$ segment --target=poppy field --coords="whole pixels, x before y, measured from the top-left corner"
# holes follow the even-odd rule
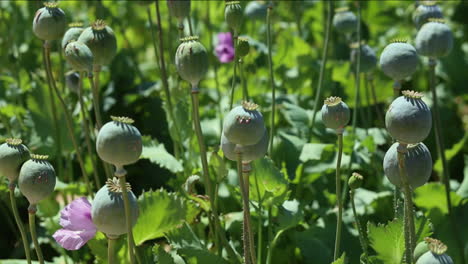
[[[199,264],[468,264],[468,74],[468,5],[463,0],[425,1],[228,0],[224,1],[189,0],[75,1],[66,0],[26,1],[0,0],[0,264],[60,263]]]

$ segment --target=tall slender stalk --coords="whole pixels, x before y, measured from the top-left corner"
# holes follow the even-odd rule
[[[249,210],[248,193],[247,195],[246,185],[245,180],[243,176],[242,157],[242,152],[238,150],[237,154],[237,170],[239,179],[239,183],[243,205],[243,233],[242,237],[243,241],[244,259],[244,264],[253,264],[251,256],[252,255],[250,242],[251,242],[249,233],[250,233],[249,221],[247,215],[247,210]]]
[[[36,252],[38,260],[40,264],[44,264],[43,254],[38,241],[36,232],[35,219],[37,209],[36,206],[31,204],[28,209],[30,231],[32,239]]]
[[[100,78],[101,66],[97,65],[94,65],[93,69],[93,73],[88,76],[90,80],[92,88],[93,101],[96,123],[98,131],[101,129],[102,125],[102,118],[100,110],[100,99],[99,94],[100,82]]]
[[[406,144],[399,143],[397,150],[398,152],[398,161],[400,178],[403,186],[404,199],[404,219],[405,223],[404,227],[405,239],[405,249],[406,263],[413,263],[413,251],[415,247],[415,231],[413,209],[412,194],[408,180],[405,163],[405,157],[404,157],[408,150]]]
[[[125,216],[126,220],[127,240],[129,256],[130,256],[130,262],[131,264],[135,264],[135,246],[133,237],[132,226],[132,218],[131,216],[129,196],[127,189],[126,177],[126,173],[127,173],[123,167],[116,166],[115,176],[119,178],[120,187],[122,191],[122,195],[124,203]]]
[[[56,86],[54,78],[52,72],[51,68],[50,51],[50,44],[47,40],[44,43],[44,49],[46,69],[48,78],[51,85],[62,106],[62,109],[65,115],[68,132],[73,144],[80,167],[81,171],[87,187],[88,193],[90,196],[94,196],[89,180],[88,176],[85,169],[80,149],[75,136],[73,132],[73,124],[72,120],[71,115],[64,100]]]
[[[354,196],[354,191],[352,188],[350,191],[350,197],[352,208],[353,214],[355,219],[356,225],[358,232],[359,235],[359,239],[364,255],[367,262],[368,256],[368,249],[367,242],[364,236],[364,233],[360,223],[359,218],[357,214],[355,205]]]
[[[263,246],[262,248],[263,240],[263,221],[262,217],[263,207],[262,209],[263,198],[261,198],[258,179],[256,172],[255,175],[255,183],[257,194],[259,198],[258,205],[258,213],[257,211],[258,217],[258,228],[257,249],[257,264],[261,264],[262,262],[262,256]]]
[[[381,110],[378,106],[378,102],[376,94],[375,87],[372,74],[366,74],[366,78],[368,83],[369,83],[371,94],[374,106],[375,106],[375,110],[377,114],[379,122],[381,126],[385,126],[385,122]]]
[[[336,174],[335,178],[336,184],[336,192],[338,212],[337,218],[336,233],[335,241],[334,256],[334,261],[340,257],[340,247],[342,227],[342,217],[343,209],[341,189],[341,176],[340,172],[342,155],[343,149],[343,136],[342,131],[337,131],[338,141],[338,155],[336,167]]]
[[[245,193],[246,196],[244,200],[244,210],[245,216],[246,226],[248,229],[248,234],[251,258],[252,263],[254,264],[257,262],[256,257],[255,250],[255,246],[252,229],[250,210],[250,200],[249,196],[250,192],[249,187],[250,189],[249,179],[251,170],[251,166],[250,163],[244,163],[243,161],[242,166],[242,174]]]
[[[116,244],[117,239],[112,238],[108,238],[108,264],[116,264],[116,256],[115,252]]]
[[[234,98],[235,94],[236,78],[236,73],[238,61],[237,63],[237,58],[235,55],[234,62],[233,75],[231,85],[230,105],[229,109],[232,109],[233,107]],[[236,46],[235,44],[234,46]]]
[[[274,80],[273,66],[272,55],[272,51],[271,28],[271,14],[273,9],[273,5],[274,4],[270,3],[267,9],[266,23],[267,25],[267,36],[268,56],[269,74],[270,80],[270,84],[272,100],[272,108],[270,130],[269,154],[271,156],[273,148],[274,136],[275,117],[276,107],[276,90]]]
[[[79,75],[78,95],[80,107],[82,118],[85,140],[89,157],[91,161],[91,164],[94,178],[95,182],[95,186],[101,186],[100,180],[98,175],[96,162],[94,157],[93,148],[91,143],[91,139],[88,122],[86,117],[86,113],[85,106],[83,98],[83,73],[80,72]]]
[[[239,69],[242,88],[243,94],[242,92],[243,96],[242,97],[244,101],[248,101],[249,99],[249,97],[247,85],[244,74],[243,61],[243,59],[241,58],[239,58]]]
[[[189,32],[192,37],[194,35],[192,25],[191,17],[190,15],[188,16],[187,17],[189,28]]]
[[[14,193],[16,187],[15,183],[10,183],[8,186],[10,195],[10,199],[12,210],[16,223],[21,235],[22,241],[24,248],[26,257],[28,264],[31,264],[31,256],[29,248],[29,243],[27,237],[25,228],[22,221],[21,220],[18,210]]]
[[[401,81],[397,80],[395,80],[393,86],[394,98],[396,98],[400,96],[400,91],[402,86]]]

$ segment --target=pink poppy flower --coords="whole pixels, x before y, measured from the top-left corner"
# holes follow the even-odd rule
[[[234,60],[235,54],[233,40],[232,36],[230,32],[226,32],[228,33],[219,33],[217,37],[218,37],[218,43],[215,49],[216,54],[221,63],[228,63]]]

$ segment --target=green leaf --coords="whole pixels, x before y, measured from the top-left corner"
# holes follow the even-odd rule
[[[152,162],[157,164],[163,168],[165,168],[174,173],[183,172],[183,167],[181,163],[165,149],[164,145],[152,140],[148,137],[144,137],[143,145],[143,149],[141,157],[143,159],[148,159]]]
[[[466,142],[468,138],[468,133],[465,133],[464,137],[457,143],[453,145],[451,149],[447,149],[445,150],[445,154],[447,162],[451,162],[449,161],[458,154],[462,149],[466,147]],[[441,174],[443,170],[442,163],[442,162],[440,158],[435,162],[434,166],[434,170]]]
[[[444,214],[448,214],[448,210],[446,200],[445,187],[442,183],[432,182],[420,187],[415,190],[415,197],[414,201],[415,205],[423,209],[428,210],[438,210]],[[462,198],[454,192],[450,192],[451,202],[452,200],[452,206],[455,207],[461,202]]]
[[[331,263],[334,264],[343,264],[345,263],[345,259],[346,253],[344,252],[340,258],[333,262]]]
[[[300,157],[301,162],[306,162],[312,160],[321,160],[323,152],[326,150],[333,150],[334,146],[333,144],[310,143],[309,143],[308,143],[303,146],[302,151]]]
[[[279,209],[279,214],[278,216],[280,224],[281,229],[287,229],[291,227],[298,225],[303,218],[303,215],[302,208],[300,208],[300,203],[296,200],[293,200],[289,201],[285,201]]]
[[[274,165],[272,160],[266,157],[253,162],[252,167],[253,167],[252,174],[249,179],[250,185],[250,191],[251,199],[255,201],[263,201],[267,203],[269,202],[277,204],[281,204],[285,199],[288,188],[288,181],[284,174]]]
[[[185,221],[189,222],[193,221],[199,210],[194,204],[178,196],[174,193],[169,193],[162,189],[155,191],[151,191],[145,192],[139,197],[138,202],[140,214],[137,222],[133,229],[135,242],[138,246],[139,245],[148,240],[159,238],[164,236],[164,233],[168,232],[182,224]]]

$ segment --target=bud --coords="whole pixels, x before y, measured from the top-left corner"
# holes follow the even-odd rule
[[[349,177],[348,185],[351,190],[354,190],[360,188],[362,185],[363,180],[363,176],[355,172],[354,172],[350,178]]]
[[[244,57],[247,55],[248,55],[250,49],[250,45],[247,39],[248,38],[238,37],[236,51],[239,57]]]

